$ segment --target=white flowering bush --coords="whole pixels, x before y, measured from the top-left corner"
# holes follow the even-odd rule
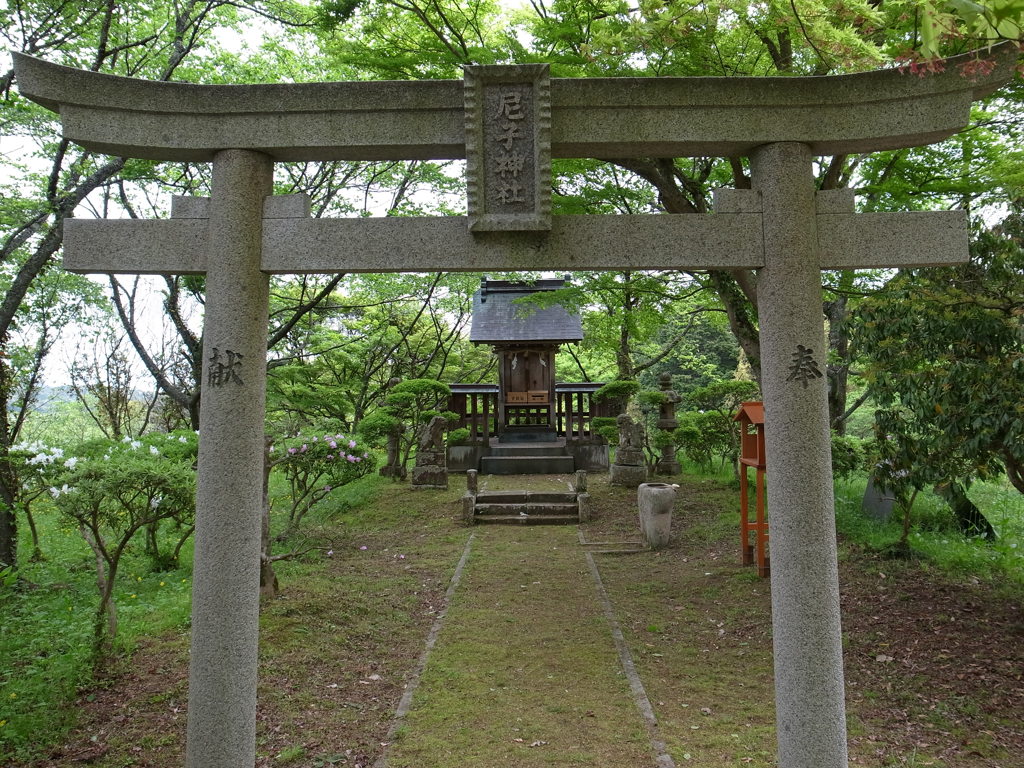
[[[95,616],[94,636],[97,661],[106,656],[116,633],[116,609],[112,597],[121,557],[140,532],[144,536],[146,552],[161,566],[170,565],[193,530],[195,507],[195,462],[197,443],[195,433],[175,432],[122,441],[98,440],[83,444],[71,457],[49,451],[36,463],[47,468],[43,475],[50,483],[47,489],[59,513],[73,523],[93,551],[96,560],[100,600]],[[177,543],[172,553],[160,555],[158,535],[162,524],[174,526]]]

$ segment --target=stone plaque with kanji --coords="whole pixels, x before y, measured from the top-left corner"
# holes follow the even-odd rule
[[[469,229],[474,232],[493,231],[543,231],[551,228],[550,137],[550,85],[548,65],[466,66],[465,71],[465,109]]]

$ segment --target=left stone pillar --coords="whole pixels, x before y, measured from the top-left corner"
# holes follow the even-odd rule
[[[256,693],[258,653],[259,571],[268,307],[268,276],[260,270],[263,201],[272,191],[273,161],[268,155],[243,150],[224,150],[215,155],[209,220],[197,493],[186,768],[252,768],[255,762]]]

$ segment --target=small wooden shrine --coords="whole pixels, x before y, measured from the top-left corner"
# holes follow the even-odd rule
[[[765,441],[765,418],[763,402],[742,402],[734,420],[740,423],[740,456],[739,460],[741,516],[741,560],[744,565],[756,563],[760,577],[768,577],[770,573],[770,562],[767,548],[768,538],[768,524],[765,507],[765,482],[766,464]],[[755,518],[751,521],[749,511],[748,467],[755,468]],[[751,533],[754,539],[752,544]]]
[[[491,345],[498,358],[498,396],[496,406],[497,429],[499,434],[518,432],[556,431],[555,357],[560,344],[580,342],[583,337],[582,323],[579,315],[569,313],[562,305],[554,304],[546,306],[532,305],[521,301],[527,297],[561,288],[567,283],[566,279],[549,279],[526,282],[482,279],[480,288],[474,296],[470,342]]]
[[[560,344],[581,342],[583,335],[581,318],[558,303],[535,303],[523,300],[540,293],[554,291],[566,285],[569,277],[526,282],[483,279],[474,297],[470,341],[491,346],[498,359],[498,384],[451,384],[450,410],[458,416],[457,427],[466,429],[468,435],[448,448],[448,470],[457,471],[476,469],[486,474],[572,473],[577,470],[608,471],[608,443],[591,429],[593,417],[610,415],[605,405],[594,400],[594,393],[603,385],[597,382],[569,383],[555,381],[555,358]]]

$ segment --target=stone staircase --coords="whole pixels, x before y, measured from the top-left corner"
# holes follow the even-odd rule
[[[507,475],[516,474],[572,474],[575,470],[575,460],[567,451],[564,438],[559,438],[552,432],[532,431],[530,432],[511,432],[504,434],[490,445],[490,454],[481,458],[479,471],[483,474]]]
[[[575,524],[581,521],[581,510],[577,492],[556,492],[512,491],[481,491],[476,495],[471,519],[472,523],[495,524],[544,525],[553,524]]]

